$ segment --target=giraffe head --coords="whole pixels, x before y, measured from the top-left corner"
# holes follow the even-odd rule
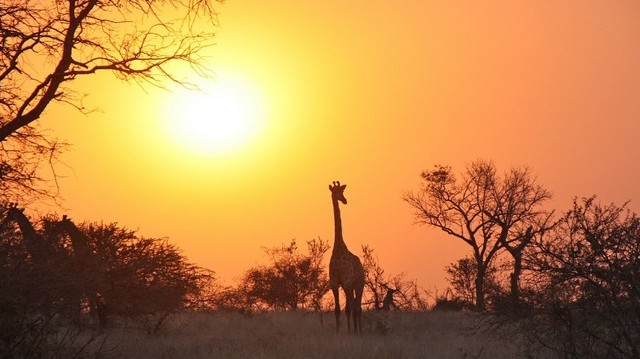
[[[336,200],[342,202],[343,204],[347,204],[347,200],[344,196],[344,190],[346,187],[346,185],[341,185],[339,181],[333,181],[333,185],[329,184],[329,188],[332,193],[332,200]]]
[[[24,208],[20,208],[18,207],[18,203],[9,203],[6,209],[7,210],[6,215],[9,216],[14,215],[19,213],[23,213],[25,209]]]

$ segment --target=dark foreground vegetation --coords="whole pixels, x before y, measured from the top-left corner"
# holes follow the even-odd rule
[[[568,358],[640,358],[640,218],[625,205],[600,204],[595,197],[575,198],[569,210],[559,215],[543,206],[552,194],[538,183],[529,168],[515,168],[500,176],[492,162],[477,160],[458,175],[448,166],[439,166],[422,174],[423,181],[419,191],[405,194],[405,201],[416,210],[416,218],[423,224],[443,230],[453,239],[464,241],[470,248],[471,255],[451,264],[447,269],[451,290],[435,306],[468,308],[484,313],[494,320],[496,326],[519,332],[560,356]]]

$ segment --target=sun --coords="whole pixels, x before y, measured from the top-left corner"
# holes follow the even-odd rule
[[[199,90],[179,89],[171,92],[170,96],[163,106],[167,132],[176,144],[194,153],[212,155],[219,155],[232,153],[245,147],[257,138],[261,131],[264,124],[265,105],[260,90],[254,83],[243,77],[236,74],[224,73],[219,73],[216,78],[202,84],[198,84]]]

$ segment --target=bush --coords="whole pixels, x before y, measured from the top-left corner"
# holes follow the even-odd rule
[[[321,239],[315,239],[307,242],[307,254],[300,253],[296,241],[292,240],[288,246],[265,249],[270,258],[270,264],[255,267],[248,270],[236,288],[225,288],[220,291],[214,300],[214,307],[221,309],[238,309],[242,311],[263,310],[295,310],[299,309],[320,310],[322,298],[329,289],[327,273],[322,263],[323,256],[329,248],[329,244]]]
[[[92,267],[100,316],[101,324],[105,326],[108,316],[119,315],[129,319],[145,315],[156,315],[192,307],[197,305],[199,296],[205,284],[212,279],[213,274],[188,262],[176,246],[163,239],[137,237],[135,232],[119,227],[115,223],[109,224],[85,224],[81,227],[88,239],[96,264]]]
[[[528,259],[528,264],[534,275],[533,279],[541,284],[537,301],[551,325],[547,327],[556,332],[554,336],[548,336],[558,349],[572,357],[587,355],[605,358],[640,358],[640,268],[640,219],[625,206],[612,205],[605,206],[595,203],[595,197],[579,200],[575,199],[571,210],[566,213],[552,234],[536,244],[536,250]]]

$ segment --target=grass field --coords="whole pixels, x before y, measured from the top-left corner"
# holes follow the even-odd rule
[[[334,319],[331,313],[324,314],[322,320],[318,313],[288,312],[246,315],[227,313],[185,313],[172,316],[159,334],[152,335],[137,327],[124,327],[108,329],[102,357],[127,358],[364,358],[550,358],[549,353],[533,352],[527,348],[526,341],[516,335],[500,336],[493,332],[481,329],[480,318],[472,314],[457,312],[398,313],[364,313],[364,332],[362,336],[349,335],[344,332],[336,335]]]

